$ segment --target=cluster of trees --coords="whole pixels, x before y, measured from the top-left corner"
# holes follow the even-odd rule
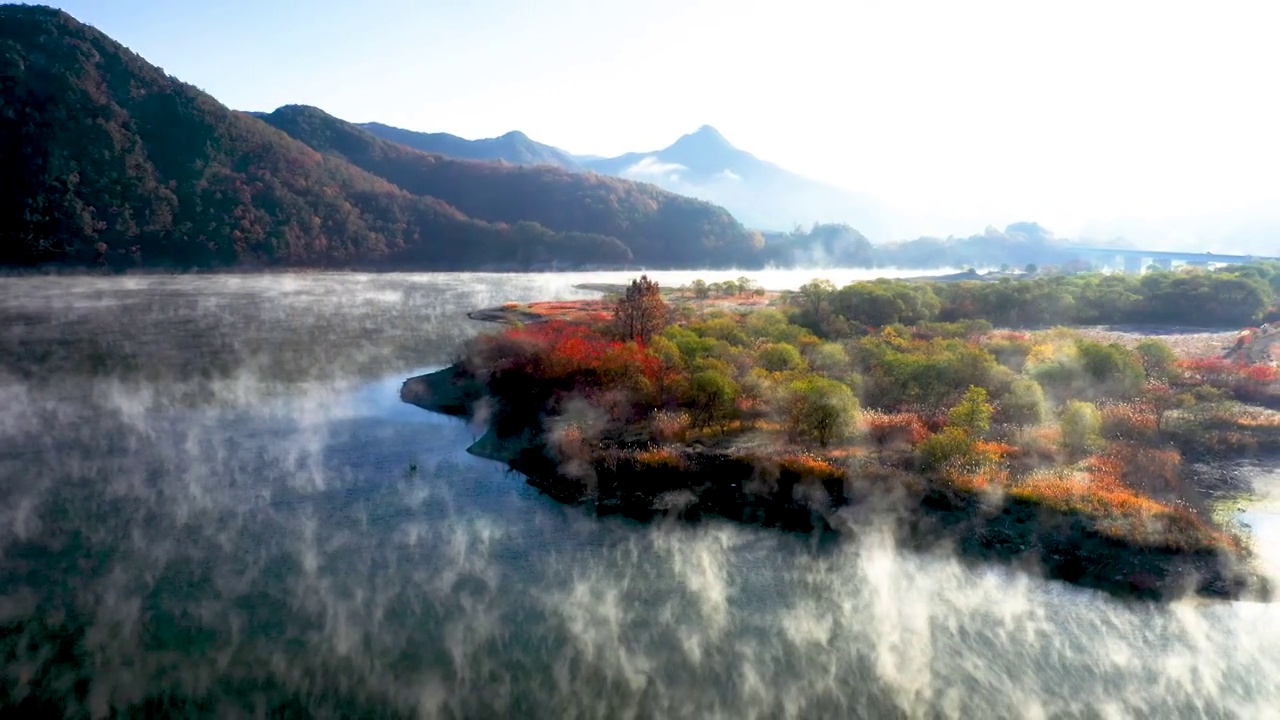
[[[1002,231],[993,227],[973,236],[940,238],[924,237],[897,243],[874,245],[857,230],[846,224],[816,224],[809,228],[798,227],[790,233],[771,233],[765,235],[766,244],[760,256],[761,264],[797,266],[933,268],[946,267],[1007,267],[1048,266],[1071,267],[1079,262],[1070,249],[1057,242],[1052,233],[1035,223],[1023,222],[1010,225]]]
[[[705,299],[713,297],[736,297],[745,295],[756,296],[762,296],[766,294],[765,288],[760,287],[754,280],[744,276],[737,279],[708,283],[701,279],[696,279],[686,286],[680,288],[681,292],[699,299]]]
[[[1242,327],[1270,318],[1280,286],[1280,269],[1271,263],[1206,270],[1157,271],[1138,276],[1100,273],[1043,276],[993,281],[928,282],[885,279],[854,283],[838,289],[827,280],[812,280],[789,298],[796,321],[827,337],[849,336],[869,328],[934,322],[985,321],[993,325],[1019,327],[1135,323],[1188,325],[1202,327]]]
[[[995,331],[987,323],[922,321],[912,326],[891,326],[856,337],[827,339],[790,319],[810,311],[802,307],[669,313],[656,285],[641,277],[618,299],[612,322],[590,317],[548,322],[478,339],[467,356],[502,404],[525,409],[513,433],[553,417],[550,449],[556,461],[591,460],[607,464],[626,458],[637,469],[669,474],[689,467],[689,440],[733,445],[753,463],[840,492],[854,462],[862,472],[918,470],[927,492],[951,496],[987,493],[1083,516],[1096,532],[1137,546],[1199,550],[1234,547],[1186,485],[1176,447],[1210,448],[1239,434],[1239,422],[1213,433],[1238,400],[1273,390],[1279,375],[1273,366],[1180,358],[1163,342],[1149,338],[1132,348],[1089,340],[1063,328],[1033,332]],[[917,291],[904,285],[902,303],[911,304]]]
[[[458,268],[682,262],[694,257],[728,263],[760,242],[721,208],[623,180],[438,158],[375,139],[364,131],[307,108],[287,108],[266,118],[296,138],[260,118],[227,109],[205,93],[170,77],[98,31],[48,7],[0,6],[0,162],[8,179],[0,199],[0,266],[35,266],[49,264],[182,267],[295,266]]]
[[[1032,427],[1052,420],[1061,428],[1063,448],[1077,456],[1096,448],[1104,435],[1131,437],[1142,427],[1160,433],[1170,412],[1226,397],[1251,398],[1270,388],[1277,378],[1275,367],[1208,360],[1180,360],[1161,340],[1145,340],[1134,348],[1083,339],[1064,329],[1031,333],[985,330],[970,323],[926,323],[910,328],[890,327],[856,338],[825,340],[772,307],[748,312],[708,311],[674,323],[655,283],[642,276],[618,299],[612,323],[559,321],[543,323],[480,339],[469,355],[490,373],[506,374],[504,386],[526,395],[539,386],[538,408],[573,393],[608,398],[620,423],[639,421],[657,410],[684,412],[689,428],[777,427],[790,441],[827,446],[866,429],[879,443],[899,435],[920,446],[924,466],[940,467],[957,454],[972,462],[974,452],[990,454],[982,441],[993,423],[1003,427]],[[921,431],[927,428],[942,433],[925,443]],[[858,422],[862,407],[872,411],[865,424]]]

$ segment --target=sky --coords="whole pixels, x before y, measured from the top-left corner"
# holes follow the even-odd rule
[[[1264,2],[1069,2],[758,0],[364,0],[360,3],[332,0],[70,0],[52,3],[113,36],[150,61],[239,110],[270,110],[290,102],[314,105],[342,118],[478,138],[516,130],[574,153],[608,155],[659,149],[704,124],[713,125],[735,145],[795,172],[879,198],[904,213],[956,225],[956,235],[1019,220],[1035,220],[1063,235],[1158,228],[1172,235],[1200,234],[1220,250],[1232,227],[1280,228],[1280,93],[1276,93],[1280,46],[1274,39],[1280,8]]]

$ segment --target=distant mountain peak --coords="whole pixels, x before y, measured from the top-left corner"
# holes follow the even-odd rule
[[[687,134],[678,139],[671,147],[692,147],[726,149],[737,149],[716,129],[710,125],[703,125],[694,132]]]
[[[501,136],[502,140],[518,141],[522,142],[531,140],[525,133],[517,130],[513,130]]]

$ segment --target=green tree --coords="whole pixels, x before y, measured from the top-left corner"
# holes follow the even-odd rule
[[[804,360],[797,348],[791,345],[783,343],[774,343],[763,346],[757,353],[757,361],[760,367],[771,372],[781,372],[800,369],[804,366]]]
[[[820,279],[814,279],[799,288],[798,295],[806,309],[811,313],[815,320],[821,320],[825,314],[829,299],[836,292],[836,287],[830,280]]]
[[[708,369],[696,373],[690,381],[691,420],[696,427],[718,426],[723,432],[729,423],[736,417],[737,409],[736,402],[741,389],[725,372]]]
[[[1000,402],[1000,412],[1003,421],[1014,424],[1035,424],[1043,421],[1046,413],[1047,405],[1043,390],[1035,380],[1028,378],[1019,378],[1012,383],[1009,391]]]
[[[993,415],[993,407],[989,401],[987,392],[984,388],[971,385],[959,403],[950,409],[947,415],[947,427],[957,427],[975,439],[979,439],[989,431]]]
[[[787,423],[791,440],[812,439],[825,448],[831,441],[846,437],[851,431],[859,412],[858,401],[848,386],[836,381],[816,375],[792,382],[788,390]]]
[[[830,377],[842,377],[850,371],[851,365],[849,355],[843,346],[837,343],[827,342],[813,347],[809,353],[809,364],[817,372]]]
[[[1163,382],[1170,379],[1177,357],[1173,350],[1162,340],[1155,338],[1148,338],[1141,341],[1135,349],[1148,379]]]
[[[1114,395],[1124,397],[1135,397],[1141,393],[1146,380],[1142,365],[1136,354],[1116,343],[1104,344],[1083,339],[1075,344],[1083,368],[1101,387],[1095,395]]]
[[[694,279],[691,284],[690,287],[694,295],[698,299],[707,299],[710,295],[710,289],[706,281],[701,279]]]

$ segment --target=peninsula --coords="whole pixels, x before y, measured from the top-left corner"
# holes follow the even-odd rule
[[[842,288],[817,280],[792,293],[765,292],[749,280],[665,290],[646,277],[607,291],[605,300],[504,305],[471,315],[508,326],[470,341],[453,367],[405,381],[401,398],[430,410],[486,420],[489,429],[470,451],[508,464],[541,490],[562,501],[637,518],[716,516],[788,529],[850,535],[878,522],[891,521],[905,544],[924,549],[944,543],[966,558],[1032,568],[1050,577],[1128,597],[1165,600],[1192,594],[1222,598],[1269,598],[1270,588],[1253,569],[1249,533],[1216,511],[1222,500],[1249,491],[1228,474],[1200,472],[1207,462],[1280,449],[1280,413],[1274,412],[1277,374],[1255,329],[1222,335],[1225,347],[1186,352],[1155,338],[1105,342],[1070,328],[995,329],[982,301],[994,293],[1032,298],[1000,312],[1051,314],[1070,304],[1078,312],[1165,312],[1169,308],[1120,307],[1097,287],[1127,280],[1106,275],[978,282],[865,281]],[[1271,269],[1194,270],[1142,280],[1152,292],[1180,293],[1269,281]],[[1212,300],[1198,314],[1212,318]]]

